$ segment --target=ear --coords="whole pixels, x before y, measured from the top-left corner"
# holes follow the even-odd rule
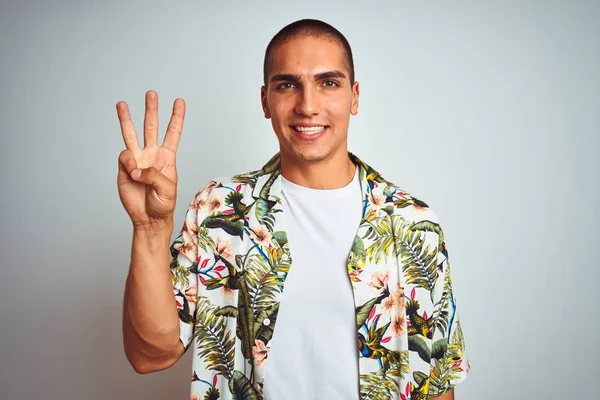
[[[358,111],[359,97],[360,92],[359,87],[359,82],[355,81],[352,86],[352,93],[351,114],[353,115],[357,115]]]
[[[271,117],[267,101],[267,92],[266,94],[267,89],[266,86],[262,86],[261,89],[261,102],[263,110],[264,116],[266,119],[270,119]]]

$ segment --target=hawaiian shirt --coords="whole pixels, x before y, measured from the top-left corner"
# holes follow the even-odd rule
[[[263,399],[264,372],[269,365],[270,342],[274,334],[287,276],[292,265],[293,251],[288,244],[281,198],[281,178],[280,157],[277,153],[262,169],[225,179],[214,179],[192,198],[181,232],[171,246],[171,270],[175,299],[180,319],[180,339],[185,349],[194,348],[191,399]],[[347,270],[354,294],[359,369],[360,399],[386,399],[419,400],[441,395],[465,378],[469,368],[451,280],[448,252],[436,214],[424,203],[386,180],[376,171],[349,152],[351,160],[358,166],[363,199],[362,218],[347,261]]]

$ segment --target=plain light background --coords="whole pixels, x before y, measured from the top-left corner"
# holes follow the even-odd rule
[[[126,360],[121,341],[121,306],[131,242],[131,224],[119,200],[116,185],[118,153],[124,148],[115,109],[116,102],[126,99],[141,137],[145,91],[153,89],[159,93],[161,132],[165,129],[175,97],[184,97],[188,113],[178,155],[180,182],[174,237],[178,232],[189,200],[210,178],[258,169],[278,148],[269,120],[263,119],[259,98],[264,50],[271,37],[285,25],[300,18],[319,18],[344,32],[352,45],[361,92],[359,114],[350,121],[350,149],[403,189],[426,201],[438,214],[446,234],[458,304],[472,368],[469,378],[456,389],[457,399],[589,399],[598,397],[598,238],[600,190],[600,3],[596,1],[457,1],[349,3],[320,1],[288,2],[146,1],[53,1],[1,1],[0,16],[0,102],[2,221],[0,288],[0,399],[189,399],[191,351],[170,370],[143,376],[135,373]]]

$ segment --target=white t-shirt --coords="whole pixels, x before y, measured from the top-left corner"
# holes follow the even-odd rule
[[[359,398],[358,359],[356,319],[353,292],[347,269],[347,259],[360,222],[362,207],[361,191],[357,168],[353,181],[345,187],[331,190],[316,190],[297,185],[282,177],[282,198],[292,263],[285,285],[276,324],[276,333],[269,344],[270,350],[263,391],[265,400],[287,400],[302,399],[355,400]]]

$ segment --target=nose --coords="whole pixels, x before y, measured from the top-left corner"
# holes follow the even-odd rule
[[[321,112],[321,102],[320,95],[317,89],[311,85],[305,85],[302,89],[298,94],[295,111],[298,115],[306,116],[310,116],[317,115]]]

